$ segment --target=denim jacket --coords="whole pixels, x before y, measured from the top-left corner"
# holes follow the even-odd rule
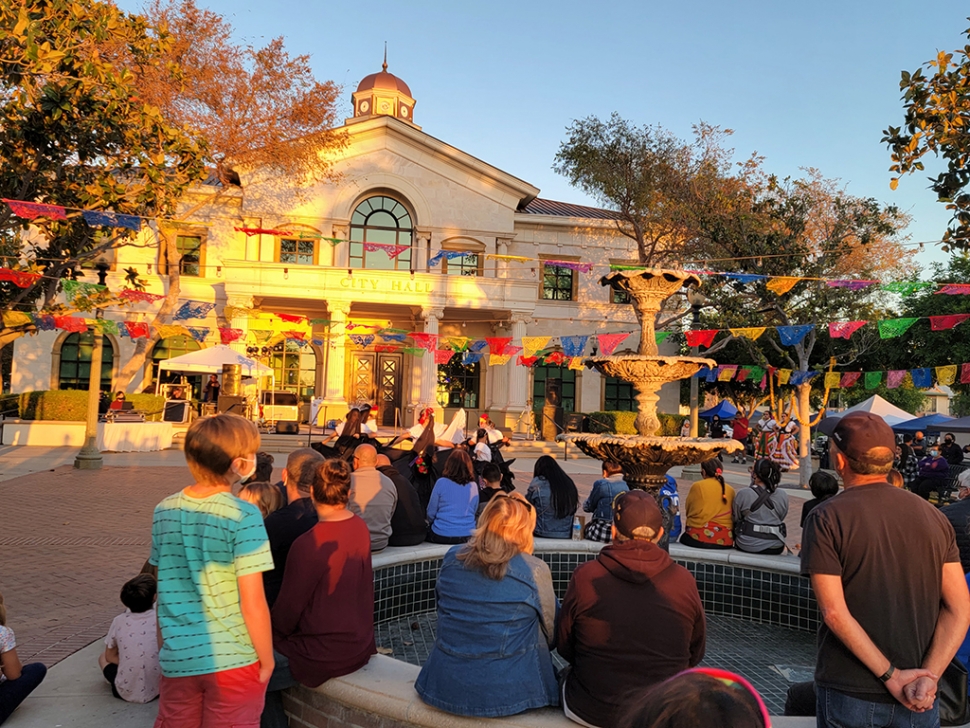
[[[593,513],[593,518],[604,521],[612,522],[612,504],[614,499],[618,494],[629,490],[621,472],[614,475],[599,479],[594,482],[589,496],[583,505],[583,511]]]
[[[536,510],[536,526],[533,534],[538,537],[570,539],[574,514],[570,513],[565,518],[557,518],[552,504],[551,486],[545,478],[540,476],[534,478],[527,489],[526,497]]]
[[[519,554],[510,561],[505,576],[497,582],[475,569],[467,568],[455,557],[461,546],[455,546],[445,555],[436,586],[438,623],[435,644],[415,683],[415,688],[424,702],[452,714],[479,717],[496,717],[516,714],[529,709],[558,705],[558,685],[550,651],[558,602],[554,594],[549,566],[532,555]]]

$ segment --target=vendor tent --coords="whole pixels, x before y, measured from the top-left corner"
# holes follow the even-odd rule
[[[956,419],[950,419],[938,422],[925,428],[926,432],[958,432],[963,433],[970,432],[970,417],[963,417]]]
[[[271,368],[246,357],[227,346],[221,344],[192,352],[160,362],[159,366],[161,370],[170,370],[189,373],[220,374],[224,364],[236,364],[241,365],[243,375],[249,377],[269,375],[273,373]]]
[[[712,417],[717,416],[722,420],[729,420],[734,418],[738,413],[738,409],[727,400],[723,400],[715,406],[700,413],[699,417],[709,421]]]
[[[915,419],[915,416],[890,403],[876,394],[868,399],[841,412],[830,414],[822,420],[818,427],[818,431],[824,434],[830,435],[838,422],[843,416],[855,412],[868,412],[880,416],[891,427]]]
[[[954,421],[954,418],[949,416],[938,413],[933,413],[892,426],[893,430],[898,433],[914,433],[918,431],[925,431],[931,429],[933,425],[939,425],[946,428],[946,423]]]

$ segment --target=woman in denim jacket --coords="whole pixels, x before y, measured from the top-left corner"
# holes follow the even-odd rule
[[[535,462],[533,479],[528,488],[526,498],[535,507],[536,513],[535,537],[569,539],[578,502],[578,492],[574,482],[562,469],[554,458],[544,454]]]
[[[520,494],[498,493],[491,499],[480,517],[479,526],[469,543],[451,548],[446,554],[437,580],[437,638],[414,686],[424,702],[452,714],[479,717],[496,717],[516,714],[529,709],[559,705],[558,686],[550,651],[554,636],[554,624],[558,606],[548,565],[532,555],[536,513]]]
[[[620,464],[612,460],[607,460],[602,463],[603,478],[596,480],[593,484],[591,492],[583,505],[583,511],[592,513],[593,517],[584,529],[584,539],[608,543],[611,541],[612,518],[612,503],[617,494],[628,491]]]

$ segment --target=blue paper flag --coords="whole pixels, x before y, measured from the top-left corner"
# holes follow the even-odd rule
[[[405,343],[406,337],[407,339],[407,334],[401,333],[381,333],[377,335],[379,335],[382,341],[386,342]]]
[[[798,325],[794,326],[781,326],[777,327],[777,331],[782,344],[786,346],[791,346],[799,344],[805,337],[810,332],[816,327],[813,325]]]
[[[469,346],[468,352],[476,353],[481,352],[487,346],[487,342],[483,339],[473,341]]]
[[[811,379],[818,375],[818,372],[814,371],[793,371],[788,382],[793,386],[797,386],[811,381]]]
[[[215,307],[214,303],[194,301],[186,301],[178,310],[173,317],[175,320],[198,319],[204,319]]]
[[[430,258],[428,262],[429,267],[436,267],[442,259],[446,259],[451,260],[455,258],[472,254],[462,251],[448,251],[442,250]]]
[[[110,212],[84,211],[82,213],[83,218],[88,225],[106,227],[121,227],[130,229],[138,232],[141,228],[141,217]]]
[[[207,327],[186,327],[193,339],[202,344],[207,338],[211,329]]]
[[[764,275],[735,273],[723,273],[724,276],[730,279],[739,281],[743,283],[750,283],[768,278]]]
[[[581,336],[562,336],[560,339],[564,355],[571,358],[574,357],[582,356],[589,338],[588,334]]]
[[[353,334],[349,336],[349,337],[354,344],[362,348],[368,347],[374,340],[374,335],[363,335]]]
[[[480,361],[483,355],[483,352],[477,352],[467,351],[463,353],[462,362],[463,364],[468,365],[476,363]]]
[[[926,389],[933,386],[931,368],[918,368],[910,370],[910,374],[912,378],[914,387],[921,389]]]

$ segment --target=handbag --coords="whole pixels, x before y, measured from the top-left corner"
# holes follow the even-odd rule
[[[968,705],[968,670],[959,659],[954,658],[947,667],[938,683],[938,693],[940,720],[941,726],[962,726],[970,721],[970,705]]]

